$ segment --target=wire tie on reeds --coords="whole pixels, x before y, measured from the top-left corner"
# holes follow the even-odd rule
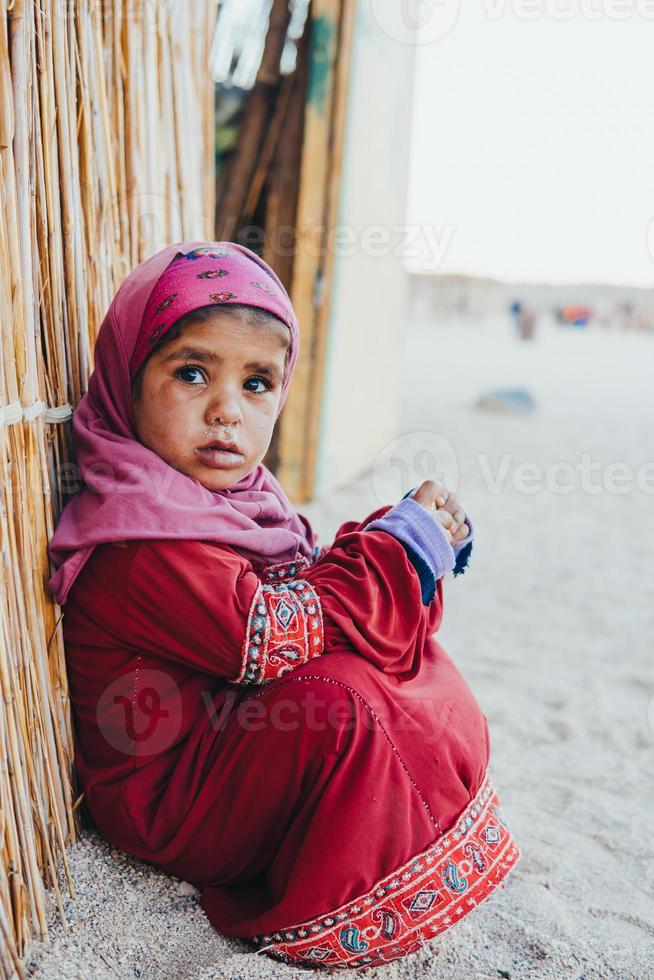
[[[23,409],[21,403],[18,401],[14,401],[0,408],[0,424],[14,424],[20,421],[23,415]]]
[[[43,401],[37,399],[29,405],[24,407],[23,414],[25,421],[29,422],[33,421],[44,413],[46,407]]]
[[[66,421],[72,416],[72,408],[70,404],[66,403],[61,405],[48,408],[45,409],[45,421],[47,422],[56,423]]]
[[[72,414],[72,407],[67,403],[59,406],[47,407],[42,400],[38,399],[24,408],[19,400],[0,407],[0,425],[6,425],[15,424],[23,420],[30,422],[43,415],[46,422],[56,423],[68,420]]]

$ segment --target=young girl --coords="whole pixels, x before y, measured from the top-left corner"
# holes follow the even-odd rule
[[[118,291],[99,330],[88,391],[73,414],[74,440],[83,489],[65,507],[51,545],[53,595],[64,608],[63,626],[76,737],[75,765],[88,816],[108,842],[200,888],[202,905],[215,927],[287,962],[361,968],[386,963],[417,949],[466,915],[498,886],[520,857],[488,775],[488,724],[469,687],[433,635],[441,622],[443,574],[461,571],[471,549],[472,528],[454,496],[430,480],[394,505],[342,525],[330,547],[320,547],[309,521],[293,508],[276,479],[262,463],[288,390],[298,353],[298,325],[287,293],[276,275],[255,253],[230,242],[182,242],[164,249],[132,271]]]

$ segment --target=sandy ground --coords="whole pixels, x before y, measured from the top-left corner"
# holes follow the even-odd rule
[[[460,667],[488,717],[492,743],[491,771],[506,817],[524,852],[520,863],[502,888],[482,907],[419,954],[365,974],[371,978],[490,978],[501,977],[646,978],[654,975],[654,854],[652,838],[654,755],[654,699],[652,562],[654,539],[654,471],[640,490],[635,483],[637,468],[654,457],[651,434],[654,417],[654,336],[543,328],[533,343],[518,343],[506,322],[484,322],[413,326],[404,367],[406,403],[400,456],[419,469],[409,486],[420,483],[424,458],[416,459],[410,432],[431,432],[450,440],[458,459],[460,497],[476,526],[475,554],[465,577],[447,581],[445,621],[438,637]],[[30,967],[41,978],[262,978],[312,973],[276,962],[214,932],[185,885],[119,853],[91,834],[69,851],[77,899],[64,901],[71,931],[65,933],[53,905],[50,948],[37,943]],[[329,499],[303,508],[326,542],[342,519],[361,518],[377,506],[378,476],[366,476]],[[516,416],[475,409],[476,398],[486,387],[527,386],[538,403],[534,414]],[[576,467],[587,453],[594,467],[590,477],[551,468],[562,461]],[[519,467],[525,463],[537,463],[545,474],[540,484]],[[617,480],[614,462],[633,468],[632,486],[626,469]],[[360,382],[374,390],[374,380],[362,369]],[[571,492],[557,492],[564,479],[570,480]]]

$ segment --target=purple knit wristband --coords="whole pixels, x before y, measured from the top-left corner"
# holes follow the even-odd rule
[[[382,517],[366,525],[363,530],[383,530],[391,534],[418,554],[430,567],[436,580],[447,572],[453,569],[456,561],[455,553],[444,530],[436,519],[420,504],[410,498],[404,498]]]

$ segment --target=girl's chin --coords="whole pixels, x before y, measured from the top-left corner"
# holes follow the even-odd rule
[[[215,491],[230,487],[237,483],[245,474],[239,470],[231,470],[223,472],[218,472],[208,475],[203,473],[201,476],[194,474],[196,479],[207,489]]]
[[[235,485],[254,470],[259,463],[260,459],[253,461],[249,458],[245,458],[239,465],[224,466],[216,465],[209,466],[201,462],[184,460],[177,462],[169,460],[169,464],[210,491],[223,490]]]
[[[235,485],[254,469],[252,465],[245,463],[241,467],[221,470],[216,469],[208,470],[204,466],[201,473],[197,469],[191,474],[202,486],[211,491],[223,490]]]

